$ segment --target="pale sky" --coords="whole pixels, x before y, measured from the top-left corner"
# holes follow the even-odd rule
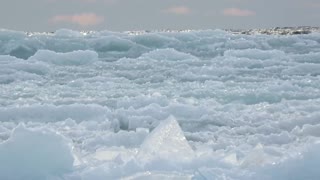
[[[210,29],[239,28],[243,29],[252,28],[261,28],[281,26],[320,26],[320,0],[0,0],[0,28],[27,31],[55,31],[56,29],[67,28],[77,30],[108,30],[115,31],[138,30],[148,30],[171,29],[175,30],[186,29]]]

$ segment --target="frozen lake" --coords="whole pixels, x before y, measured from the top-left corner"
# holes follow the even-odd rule
[[[193,179],[197,180],[212,179],[260,179],[265,180],[284,179],[297,180],[308,179],[313,180],[320,179],[320,143],[320,33],[293,35],[237,34],[220,30],[187,31],[175,32],[126,32],[122,33],[105,31],[85,33],[63,29],[52,33],[34,33],[30,34],[0,29],[0,179],[68,180],[143,179]]]

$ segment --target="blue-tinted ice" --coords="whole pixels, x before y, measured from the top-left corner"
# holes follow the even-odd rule
[[[55,33],[36,33],[30,34],[0,29],[0,179],[63,179],[67,180],[132,179],[295,179],[320,179],[320,173],[317,169],[320,164],[319,146],[320,134],[320,34],[315,32],[303,35],[244,35],[218,30],[136,33],[120,33],[107,31],[86,33],[67,30],[60,30]]]

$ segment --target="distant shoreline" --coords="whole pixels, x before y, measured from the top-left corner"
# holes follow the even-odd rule
[[[303,26],[299,26],[297,27],[277,27],[273,28],[257,29],[241,30],[227,29],[226,31],[237,34],[243,34],[252,35],[257,34],[276,35],[294,35],[305,34],[309,34],[313,32],[320,32],[320,27]]]
[[[124,33],[135,35],[137,35],[151,33],[157,33],[166,32],[170,33],[181,32],[202,31],[209,30],[221,30],[235,34],[252,35],[257,35],[261,34],[268,35],[294,35],[309,34],[315,32],[319,32],[320,34],[320,27],[304,26],[299,26],[295,27],[285,27],[263,28],[241,29],[218,29],[220,28],[214,29],[195,29],[173,30],[169,29],[155,30],[144,30],[122,31],[111,31],[109,32]],[[23,32],[27,34],[27,35],[46,34],[55,34],[56,31],[59,31],[59,29],[55,31],[45,32],[20,31],[7,29],[1,29],[0,27],[0,31],[10,31]],[[64,29],[72,31],[76,32],[80,32],[82,34],[90,34],[98,32],[109,31],[109,30],[96,31],[92,30],[93,31],[80,30]]]

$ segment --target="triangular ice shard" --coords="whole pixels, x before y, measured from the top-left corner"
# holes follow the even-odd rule
[[[140,150],[138,155],[138,159],[144,162],[154,159],[154,158],[163,159],[183,161],[189,160],[193,158],[194,154],[193,150],[188,143],[178,123],[174,117],[170,115],[170,117],[159,124],[150,134],[141,145]]]

